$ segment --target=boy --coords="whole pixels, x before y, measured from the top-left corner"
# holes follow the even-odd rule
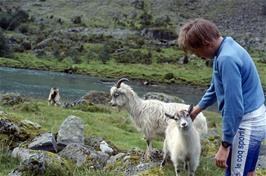
[[[215,156],[215,162],[218,167],[226,168],[225,176],[256,176],[255,169],[258,158],[261,141],[265,138],[266,132],[266,109],[264,105],[264,95],[259,76],[256,67],[249,54],[235,41],[230,37],[222,37],[215,24],[205,19],[195,19],[184,24],[180,30],[178,41],[179,46],[185,51],[189,51],[204,59],[213,59],[213,69],[212,80],[210,86],[198,104],[194,108],[190,116],[194,120],[199,112],[200,112],[217,101],[219,110],[222,115],[222,141],[218,151]]]

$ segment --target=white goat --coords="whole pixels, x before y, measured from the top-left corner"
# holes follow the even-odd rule
[[[60,101],[60,97],[59,90],[58,88],[51,88],[50,91],[48,98],[48,105],[51,105],[49,104],[57,106],[61,105]]]
[[[179,166],[180,161],[185,164],[185,167],[188,171],[188,176],[194,176],[197,168],[199,164],[200,155],[201,151],[200,137],[198,132],[195,128],[193,124],[191,119],[190,114],[193,108],[193,105],[191,105],[188,111],[184,110],[175,113],[175,115],[173,116],[166,113],[165,115],[170,118],[169,122],[165,132],[165,137],[163,151],[164,153],[163,160],[161,164],[162,167],[165,163],[168,152],[169,152],[171,160],[173,163],[175,170],[176,176],[180,173]]]
[[[131,116],[137,128],[144,134],[147,144],[147,149],[145,153],[145,159],[149,158],[151,153],[152,147],[152,139],[157,135],[164,136],[164,133],[167,126],[167,120],[164,113],[173,114],[177,111],[184,109],[186,109],[190,106],[188,105],[177,103],[167,103],[157,100],[143,100],[133,91],[131,87],[121,82],[128,81],[126,78],[122,78],[111,88],[110,93],[112,98],[111,103],[114,106],[118,106],[119,108],[123,108],[127,110]],[[205,116],[201,112],[193,122],[197,130],[199,130],[200,134],[207,134],[207,124]]]

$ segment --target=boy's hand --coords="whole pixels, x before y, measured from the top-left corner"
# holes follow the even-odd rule
[[[193,108],[193,109],[191,113],[190,112],[190,116],[192,120],[193,122],[194,120],[198,114],[202,111],[198,105],[194,107]]]
[[[221,168],[226,168],[228,167],[226,163],[227,159],[229,155],[229,150],[230,152],[229,148],[226,148],[221,145],[220,145],[219,149],[215,156],[215,161],[217,166]]]

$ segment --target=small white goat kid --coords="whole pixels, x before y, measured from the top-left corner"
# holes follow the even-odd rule
[[[174,120],[169,120],[169,122],[165,132],[165,137],[163,150],[164,154],[163,159],[161,166],[165,165],[167,154],[169,153],[175,169],[176,176],[178,176],[180,171],[179,166],[180,162],[184,163],[185,167],[188,171],[188,176],[194,176],[197,168],[199,164],[200,155],[201,151],[200,137],[198,132],[195,128],[193,124],[191,119],[190,114],[193,108],[191,104],[188,110],[184,110],[177,112],[173,116],[166,113],[165,115],[169,118]]]
[[[184,109],[188,109],[189,105],[178,103],[167,103],[157,100],[143,100],[133,91],[131,87],[121,82],[128,81],[126,78],[122,78],[111,88],[110,93],[112,98],[111,103],[114,106],[118,106],[118,108],[123,108],[127,110],[131,116],[133,121],[138,129],[144,134],[147,144],[147,149],[145,154],[145,158],[148,159],[150,156],[152,148],[152,139],[157,135],[164,136],[165,130],[167,126],[167,119],[164,113],[173,114],[177,111]],[[207,134],[207,124],[205,116],[201,112],[193,122],[194,125],[201,135]]]
[[[50,92],[48,98],[48,105],[51,105],[49,104],[57,106],[61,105],[60,100],[59,88],[52,87],[50,90]]]

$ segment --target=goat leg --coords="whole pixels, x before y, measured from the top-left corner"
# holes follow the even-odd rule
[[[147,145],[147,149],[146,150],[144,159],[147,160],[149,160],[151,156],[152,146],[151,140],[149,139],[146,140]]]

